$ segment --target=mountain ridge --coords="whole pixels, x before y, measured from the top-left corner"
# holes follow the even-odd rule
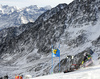
[[[31,74],[34,76],[46,75],[50,73],[51,69],[51,45],[54,45],[54,47],[57,47],[59,43],[60,44],[61,56],[61,60],[67,57],[65,56],[68,55],[74,55],[74,56],[80,53],[80,57],[83,56],[82,53],[84,51],[88,48],[92,49],[95,52],[99,55],[100,54],[99,51],[99,35],[100,37],[99,31],[100,27],[99,29],[100,22],[99,21],[100,17],[99,13],[100,13],[99,7],[100,1],[96,0],[81,0],[83,1],[78,0],[74,0],[73,2],[68,5],[66,4],[62,4],[45,12],[44,14],[40,15],[37,20],[33,23],[26,24],[26,25],[31,27],[26,30],[25,30],[19,35],[14,38],[4,41],[0,47],[0,55],[2,59],[2,63],[3,65],[7,65],[8,69],[9,67],[12,69],[10,70],[14,70],[17,72],[12,72],[12,74],[18,73],[25,74]],[[54,65],[57,65],[59,59],[55,58],[54,59]],[[0,72],[4,74],[5,73],[10,71],[4,71],[7,70],[6,66],[3,68],[3,72]],[[16,66],[13,68],[11,68],[12,66]],[[5,58],[6,56],[6,60],[5,62]],[[16,69],[17,68],[17,66],[19,70]],[[77,60],[79,61],[78,57]],[[70,65],[72,63],[71,61]],[[9,58],[10,56],[10,60]]]
[[[1,5],[0,8],[0,20],[1,26],[0,24],[0,29],[11,27],[16,27],[17,25],[17,27],[21,25],[21,24],[25,24],[29,22],[33,22],[44,12],[51,9],[50,6],[42,7],[40,7],[40,8],[35,5],[32,5],[28,7],[22,8],[24,9],[19,9],[15,7],[11,6],[11,7],[7,5]]]

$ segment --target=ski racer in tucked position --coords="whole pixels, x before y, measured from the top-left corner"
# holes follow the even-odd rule
[[[90,53],[86,52],[81,56],[85,56],[81,59],[83,59],[82,62],[72,63],[73,64],[68,66],[71,66],[63,72],[65,73],[70,72],[80,69],[78,68],[86,67],[92,65],[93,62],[92,59],[93,56],[91,55],[94,53]],[[72,61],[74,59],[72,55]],[[68,58],[67,57],[67,59],[68,59]]]
[[[85,67],[86,67],[92,64],[93,63],[91,55],[87,53],[84,53],[84,60],[82,61],[82,65],[80,66]]]

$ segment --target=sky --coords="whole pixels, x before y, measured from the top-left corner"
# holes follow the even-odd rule
[[[19,8],[23,8],[31,5],[37,5],[39,7],[43,7],[49,5],[52,7],[54,7],[61,3],[67,3],[68,4],[74,0],[0,0],[0,4],[4,5],[15,6]]]

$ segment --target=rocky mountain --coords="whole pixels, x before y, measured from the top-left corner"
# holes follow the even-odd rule
[[[11,7],[7,5],[0,5],[0,22],[1,26],[0,24],[0,29],[11,27],[14,26],[12,27],[18,26],[22,24],[24,24],[30,22],[34,22],[40,15],[46,11],[51,9],[51,7],[49,6],[44,7],[40,7],[40,8],[35,5],[32,5],[28,7],[22,9],[18,9],[18,8],[11,6],[13,7]]]
[[[8,74],[9,75],[12,77],[15,77],[12,75],[17,74],[21,74],[25,75],[26,74],[30,74],[34,77],[42,75],[50,74],[52,68],[51,61],[51,45],[54,45],[54,48],[58,48],[57,47],[60,43],[61,59],[61,63],[62,63],[61,68],[63,68],[63,64],[62,62],[68,60],[66,58],[67,55],[71,55],[75,56],[76,62],[80,60],[83,55],[84,51],[88,48],[91,49],[100,56],[99,50],[100,45],[99,43],[100,35],[99,30],[100,32],[100,26],[99,28],[100,22],[99,23],[100,17],[100,5],[99,7],[100,1],[98,0],[74,0],[73,2],[68,5],[66,4],[60,4],[52,9],[47,11],[41,15],[39,17],[34,23],[22,24],[24,25],[19,26],[19,28],[22,26],[29,27],[29,28],[18,34],[16,32],[17,30],[13,27],[14,28],[9,28],[8,27],[9,31],[4,31],[7,29],[2,30],[1,32],[3,35],[3,37],[1,37],[0,48],[0,75]],[[59,60],[58,58],[55,58],[53,59],[54,63],[53,63],[55,68],[54,71],[55,71],[57,65]],[[14,32],[14,35],[11,34]],[[67,66],[68,67],[70,64]]]

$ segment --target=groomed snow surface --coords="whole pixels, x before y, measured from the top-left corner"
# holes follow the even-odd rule
[[[79,70],[67,73],[63,73],[53,74],[45,76],[44,76],[33,78],[30,79],[100,79],[100,65],[96,66],[93,66],[79,69]]]

